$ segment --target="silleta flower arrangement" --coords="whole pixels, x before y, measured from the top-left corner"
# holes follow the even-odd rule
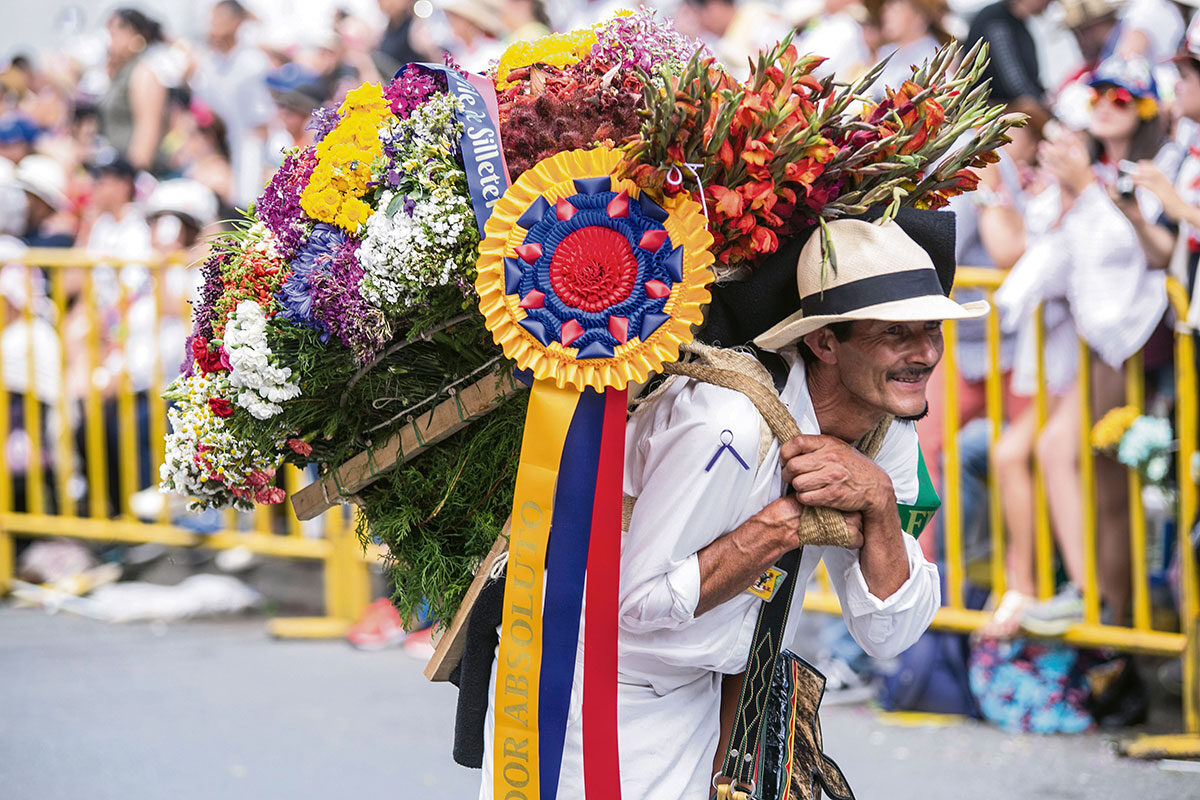
[[[512,362],[542,347],[530,370],[574,387],[637,384],[691,336],[707,293],[709,252],[719,279],[745,274],[785,236],[875,204],[937,206],[951,193],[973,188],[974,168],[990,159],[1012,119],[1002,119],[977,84],[985,55],[974,50],[955,71],[947,50],[876,104],[863,101],[870,76],[848,88],[811,76],[818,59],[800,56],[786,41],[761,56],[746,83],[733,80],[703,47],[651,11],[640,10],[585,29],[512,46],[485,78],[438,65],[408,65],[386,85],[364,84],[312,118],[315,145],[292,150],[237,228],[216,240],[206,264],[183,373],[164,393],[172,402],[161,489],[190,496],[195,507],[251,507],[285,500],[276,471],[282,462],[317,466],[325,483],[339,481],[340,466],[409,429],[421,444],[417,451],[379,469],[371,463],[370,482],[336,494],[360,504],[361,534],[386,544],[400,612],[408,615],[427,602],[432,617],[449,620],[511,509],[527,401],[519,392],[449,437],[428,443],[416,420],[436,407],[456,404],[463,388],[512,371]],[[485,314],[511,317],[498,345],[480,312],[481,292]],[[502,223],[509,226],[504,248],[480,240]],[[615,305],[603,325],[589,307]],[[545,252],[520,237],[543,236]]]
[[[337,108],[318,110],[311,121],[315,145],[292,150],[237,229],[217,240],[204,268],[184,372],[165,393],[172,402],[162,489],[192,497],[193,507],[250,507],[286,499],[275,472],[281,463],[316,464],[324,473],[377,444],[472,381],[506,363],[476,310],[475,277],[482,228],[467,179],[474,155],[465,126],[479,117],[453,87],[467,78],[452,67],[408,65],[387,85],[365,84],[351,91]],[[510,507],[526,399],[518,394],[480,421],[384,474],[356,495],[366,524],[360,533],[383,541],[390,550],[399,606],[407,614],[427,600],[432,616],[449,619],[469,582],[473,566],[490,547]],[[635,65],[651,74],[678,67],[700,48],[652,12],[641,11],[580,31],[510,48],[492,78],[498,86],[500,136],[512,175],[559,151],[619,142],[634,133],[643,91],[635,74],[612,68]],[[540,138],[515,133],[525,125],[540,132]]]

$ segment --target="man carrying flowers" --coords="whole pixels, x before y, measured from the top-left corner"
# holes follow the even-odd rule
[[[803,247],[785,246],[762,270],[795,269],[800,308],[755,340],[782,359],[780,398],[802,434],[782,443],[764,434],[761,411],[744,393],[694,379],[674,379],[634,412],[627,427],[624,490],[632,510],[621,546],[618,715],[621,796],[662,800],[708,797],[736,698],[737,676],[746,669],[757,617],[764,602],[801,604],[809,577],[824,560],[851,633],[870,655],[892,657],[911,645],[928,626],[940,602],[938,573],[902,525],[901,509],[918,501],[920,456],[913,420],[926,412],[925,383],[942,355],[941,320],[980,316],[987,304],[958,305],[946,296],[930,254],[897,224],[844,220],[829,223],[829,241],[839,254],[836,275],[822,269],[821,238],[814,236]],[[804,506],[832,508],[846,523],[849,547],[804,547],[787,597],[771,597],[768,576],[779,558],[800,545]],[[577,670],[557,798],[584,798],[581,687]],[[492,797],[492,747],[486,744],[481,798]],[[878,429],[883,435],[872,458],[855,449],[855,443]],[[792,613],[781,632],[785,647],[795,636],[798,614]],[[495,709],[489,707],[486,731],[490,740]]]

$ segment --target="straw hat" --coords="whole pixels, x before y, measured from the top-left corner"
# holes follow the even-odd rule
[[[989,305],[985,300],[960,305],[944,294],[943,285],[930,254],[905,233],[894,220],[881,224],[845,218],[828,223],[829,233],[837,259],[837,273],[828,268],[822,286],[821,237],[813,235],[802,248],[796,264],[796,279],[800,302],[800,309],[755,339],[755,345],[770,350],[777,350],[824,326],[837,322],[858,320],[917,321],[976,318],[988,313]]]

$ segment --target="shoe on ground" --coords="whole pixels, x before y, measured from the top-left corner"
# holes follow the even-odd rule
[[[411,633],[405,640],[402,646],[405,653],[414,658],[425,661],[432,657],[435,651],[435,647],[432,643],[433,627],[427,627],[421,630]]]
[[[1074,625],[1083,621],[1084,609],[1081,591],[1073,583],[1068,583],[1054,596],[1046,600],[1035,603],[1026,610],[1020,625],[1028,632],[1042,636],[1056,636],[1064,634]]]
[[[379,598],[368,606],[363,615],[347,632],[347,639],[352,646],[360,650],[375,651],[402,644],[408,635],[401,616],[388,598]]]
[[[1014,590],[1008,590],[1000,598],[990,618],[978,631],[980,637],[988,639],[1010,639],[1018,634],[1027,611],[1034,602],[1034,598]]]

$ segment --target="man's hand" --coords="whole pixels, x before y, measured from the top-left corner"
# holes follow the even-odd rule
[[[845,512],[860,512],[865,518],[884,513],[895,513],[894,492],[888,475],[870,459],[844,441],[830,436],[801,434],[783,445],[780,454],[784,479],[795,490],[797,499],[805,505],[831,508]]]

